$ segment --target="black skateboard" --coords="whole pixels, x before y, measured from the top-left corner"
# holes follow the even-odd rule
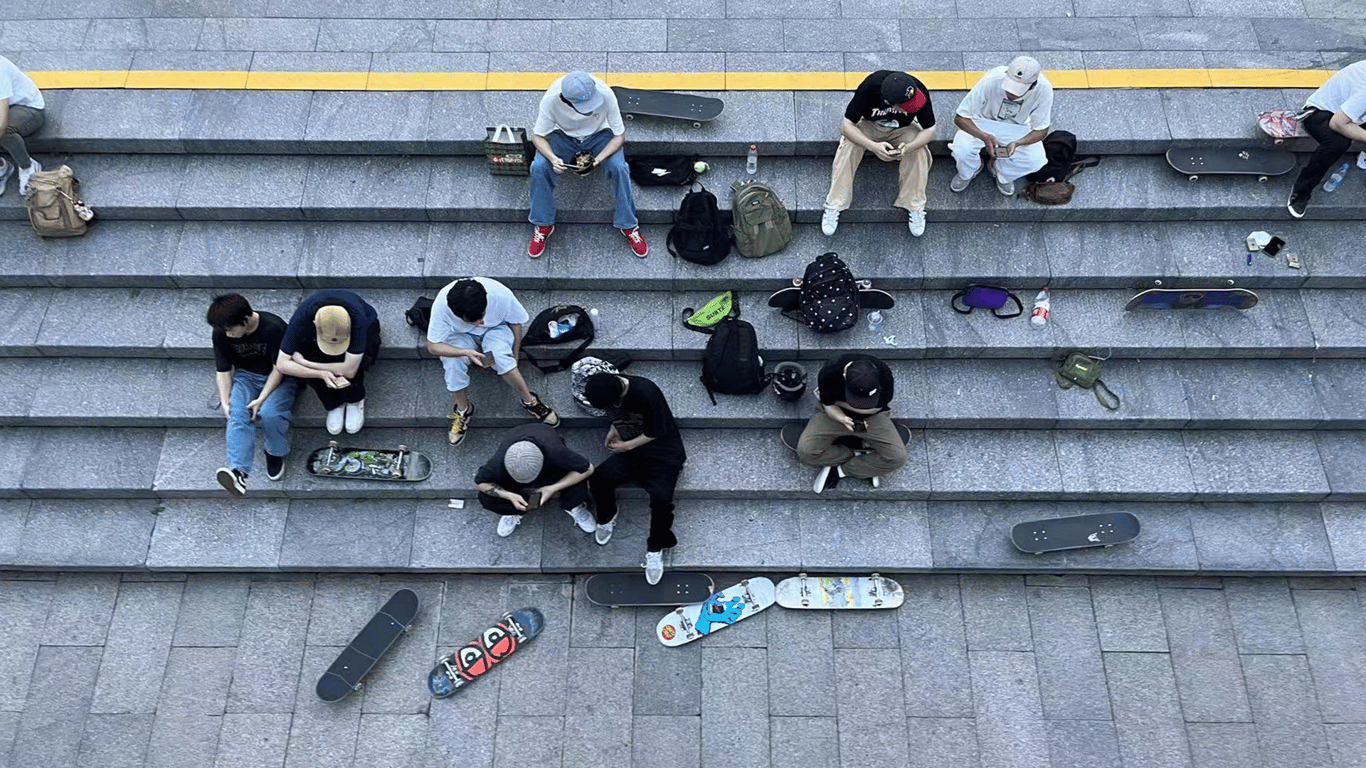
[[[667,571],[657,585],[649,585],[642,573],[608,573],[592,575],[585,584],[588,600],[597,605],[613,607],[632,606],[675,606],[701,602],[715,591],[712,579],[705,574],[671,571]]]
[[[446,698],[477,679],[539,634],[546,623],[540,611],[534,608],[524,608],[503,616],[498,623],[482,632],[478,638],[448,655],[440,658],[428,677],[429,690],[435,698]]]
[[[1166,157],[1168,162],[1177,171],[1188,175],[1190,181],[1197,181],[1202,174],[1217,175],[1253,175],[1258,177],[1259,182],[1265,182],[1269,177],[1282,175],[1294,169],[1296,162],[1296,156],[1288,150],[1261,148],[1228,149],[1206,148],[1181,149],[1175,148],[1167,150]]]
[[[320,699],[329,702],[339,701],[360,688],[362,679],[370,672],[395,641],[409,629],[416,615],[419,603],[417,595],[412,590],[402,589],[395,593],[356,636],[318,680],[315,690]]]
[[[1106,547],[1129,542],[1137,537],[1141,527],[1137,517],[1127,512],[1119,512],[1065,517],[1019,523],[1011,529],[1011,543],[1020,551],[1033,554],[1091,547]]]
[[[784,445],[795,452],[801,435],[808,422],[793,422],[782,426],[781,431],[781,438]],[[854,450],[863,450],[865,446],[862,439],[852,433],[848,436],[837,438],[834,443]],[[907,446],[911,441],[911,430],[903,424],[893,422],[903,441]]]
[[[1142,291],[1133,297],[1126,305],[1126,311],[1141,308],[1174,309],[1198,309],[1222,307],[1230,307],[1241,310],[1247,310],[1259,303],[1257,294],[1249,290],[1238,288],[1229,288],[1159,289],[1155,288]]]
[[[621,113],[628,119],[632,119],[637,115],[678,119],[692,122],[695,128],[718,117],[724,109],[724,103],[718,98],[668,91],[658,91],[615,86],[611,89],[616,95]]]

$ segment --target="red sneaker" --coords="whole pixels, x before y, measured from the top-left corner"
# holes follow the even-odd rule
[[[640,232],[638,227],[628,229],[622,229],[621,232],[626,236],[630,243],[633,251],[637,257],[644,258],[648,256],[649,250],[648,244]]]
[[[534,228],[533,235],[527,250],[529,257],[534,258],[539,258],[544,252],[548,238],[554,231],[554,225],[548,226],[537,226]]]

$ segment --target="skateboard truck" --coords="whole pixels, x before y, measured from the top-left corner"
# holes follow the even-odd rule
[[[329,441],[328,451],[318,470],[322,474],[330,474],[333,470],[336,457],[336,453],[339,448],[337,441]]]

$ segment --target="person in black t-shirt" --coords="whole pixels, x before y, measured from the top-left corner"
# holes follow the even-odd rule
[[[846,108],[841,124],[841,137],[833,163],[831,185],[826,199],[821,229],[826,236],[833,236],[838,226],[840,213],[851,206],[855,174],[866,151],[885,162],[899,161],[899,190],[894,206],[908,210],[908,226],[913,237],[924,233],[927,180],[932,161],[928,145],[938,134],[929,92],[917,78],[903,72],[880,70],[869,74],[857,88]]]
[[[604,445],[612,455],[598,466],[589,483],[596,510],[596,542],[603,546],[611,539],[617,513],[616,488],[627,483],[636,483],[645,490],[650,500],[651,521],[647,540],[646,577],[649,584],[657,584],[663,574],[662,550],[677,545],[677,539],[672,529],[675,506],[673,500],[676,483],[687,457],[679,429],[664,395],[654,382],[642,377],[605,373],[598,373],[586,378],[583,395],[593,407],[608,411],[612,421]]]
[[[498,536],[509,536],[520,523],[524,514],[534,508],[543,507],[558,496],[560,506],[585,533],[593,533],[596,527],[595,517],[587,506],[588,492],[586,480],[595,470],[587,459],[567,447],[562,437],[551,427],[541,422],[511,428],[493,457],[476,471],[475,480],[482,507],[499,514]],[[533,495],[540,497],[537,506],[532,508]]]
[[[885,363],[869,355],[850,352],[826,364],[819,371],[816,395],[819,406],[800,437],[797,448],[798,459],[805,465],[820,469],[813,488],[816,494],[833,487],[841,477],[848,476],[869,479],[875,489],[879,485],[878,478],[903,466],[908,458],[905,444],[890,417],[888,406],[893,398],[894,386],[891,371]],[[852,436],[862,439],[865,449],[855,450],[835,441]]]
[[[227,422],[227,466],[217,469],[216,479],[229,493],[238,496],[245,494],[247,478],[254,465],[255,429],[252,422],[259,419],[263,435],[268,479],[281,480],[284,472],[284,461],[290,450],[288,437],[298,385],[297,379],[283,375],[274,363],[287,326],[280,317],[268,312],[254,310],[240,294],[225,294],[214,298],[206,314],[206,321],[213,328],[212,341],[216,366],[216,383],[221,410]],[[268,388],[267,397],[260,396]]]

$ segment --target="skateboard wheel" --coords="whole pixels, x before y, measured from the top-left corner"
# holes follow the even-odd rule
[[[1193,182],[1197,181],[1199,179],[1199,175],[1191,175],[1189,176],[1188,177],[1188,181]]]
[[[1264,183],[1268,180],[1268,176],[1259,176],[1258,178],[1258,182],[1260,183]]]
[[[404,444],[400,444],[398,447],[398,451],[401,452],[406,452],[408,451],[408,447]]]
[[[634,115],[630,113],[628,113],[624,115],[627,120],[632,120],[634,119]]]
[[[694,129],[695,128],[700,128],[702,124],[700,123],[702,122],[696,122],[696,120],[693,124]]]

